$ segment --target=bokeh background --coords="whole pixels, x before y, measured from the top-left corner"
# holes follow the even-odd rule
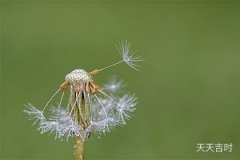
[[[133,118],[123,127],[118,127],[111,133],[100,138],[94,137],[87,142],[85,152],[85,159],[220,159],[240,159],[240,2],[228,0],[196,0],[162,1],[152,0],[132,1],[128,0],[118,1],[101,1],[45,0],[31,1],[25,0],[13,1],[1,0],[1,93],[0,128],[1,138],[0,159],[8,160],[27,159],[72,159],[73,142],[54,140],[54,135],[40,135],[35,127],[31,127],[31,122],[22,111],[24,108],[23,104],[30,102],[41,108],[64,80],[64,76],[75,68],[82,68],[88,71],[105,66],[119,60],[120,56],[115,46],[120,40],[127,39],[132,43],[137,53],[145,59],[140,72],[135,71],[123,64],[103,72],[94,78],[97,83],[101,85],[112,75],[125,80],[127,85],[126,90],[135,93],[140,98]],[[196,147],[198,143],[233,143],[233,151],[220,153],[196,153]],[[53,103],[58,103],[56,98]]]

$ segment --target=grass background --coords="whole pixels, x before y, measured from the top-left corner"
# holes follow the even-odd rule
[[[142,64],[142,72],[137,72],[124,65],[107,70],[94,78],[98,84],[104,83],[108,77],[114,74],[126,82],[128,91],[135,92],[139,99],[139,103],[132,119],[123,127],[119,127],[113,132],[99,139],[95,137],[87,142],[85,150],[86,159],[240,159],[240,71],[240,1],[187,0],[171,1],[149,1],[145,0],[139,1],[106,1],[40,0],[36,1],[24,0],[14,1],[0,0],[1,14],[1,91],[0,130],[1,138],[0,159],[72,159],[72,140],[67,142],[55,141],[53,135],[40,135],[27,119],[23,112],[23,104],[30,102],[38,106],[42,106],[63,81],[65,75],[75,68],[82,68],[90,71],[118,61],[120,57],[114,45],[120,40],[127,39],[132,42],[137,51],[145,60]],[[233,151],[221,153],[196,153],[196,143],[233,143]]]

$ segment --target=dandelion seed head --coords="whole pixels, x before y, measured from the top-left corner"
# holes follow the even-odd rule
[[[71,83],[81,82],[85,82],[86,83],[90,81],[91,79],[90,75],[84,70],[82,69],[76,69],[74,70],[70,73],[66,75],[65,80],[66,80]]]
[[[113,128],[118,125],[125,124],[127,120],[131,117],[131,114],[135,109],[137,103],[135,95],[125,94],[120,92],[124,85],[122,80],[116,80],[116,77],[112,77],[108,83],[101,88],[92,80],[92,76],[94,76],[99,72],[124,62],[132,68],[138,70],[140,66],[136,63],[142,61],[141,57],[135,56],[131,48],[131,45],[127,40],[120,43],[119,47],[119,51],[122,55],[122,59],[118,62],[101,69],[96,69],[89,73],[82,69],[76,69],[65,76],[65,81],[60,86],[60,87],[47,102],[42,111],[30,104],[26,105],[27,109],[23,111],[28,114],[30,117],[35,119],[34,125],[38,120],[39,122],[38,130],[42,134],[47,132],[55,134],[55,138],[61,140],[65,137],[67,139],[71,137],[80,136],[83,141],[89,138],[92,133],[99,135],[112,131]],[[49,106],[59,91],[63,91],[58,107],[55,107],[50,110],[52,112],[47,112],[47,117],[43,116],[45,115],[44,111],[47,106]],[[69,88],[70,89],[68,103],[66,108],[61,106],[64,101],[64,92]]]
[[[139,56],[135,56],[134,53],[131,48],[132,47],[131,43],[130,43],[126,40],[124,41],[123,41],[119,43],[119,48],[118,46],[119,51],[122,55],[123,61],[132,68],[136,70],[139,70],[140,66],[141,65],[135,64],[142,61],[144,60]]]

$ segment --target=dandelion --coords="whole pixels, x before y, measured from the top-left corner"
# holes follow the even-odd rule
[[[30,119],[34,119],[34,125],[38,123],[38,129],[42,135],[47,132],[55,134],[55,139],[61,139],[65,138],[68,139],[74,136],[75,140],[75,160],[83,160],[83,156],[84,142],[93,134],[104,135],[112,130],[115,126],[125,124],[127,120],[131,117],[137,103],[137,100],[134,94],[128,94],[118,95],[123,87],[124,86],[123,81],[117,81],[114,77],[108,84],[104,84],[102,89],[92,78],[101,71],[114,66],[123,62],[127,64],[132,68],[138,70],[139,66],[136,62],[142,61],[141,57],[135,57],[131,51],[131,44],[126,41],[120,43],[119,50],[122,55],[122,60],[118,62],[108,66],[88,72],[82,69],[76,69],[65,76],[65,81],[61,84],[59,89],[54,93],[44,106],[42,110],[38,109],[31,104],[26,105],[24,112],[30,116]],[[60,92],[62,92],[58,106],[52,107],[48,116],[45,110],[53,100]],[[62,102],[66,94],[65,93],[69,89],[68,103],[63,107]]]

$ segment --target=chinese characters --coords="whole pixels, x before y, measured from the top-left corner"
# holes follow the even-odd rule
[[[218,153],[225,152],[232,152],[233,143],[232,145],[232,143],[228,144],[216,143],[217,144],[211,143],[198,143],[196,147],[196,152],[220,152]]]

